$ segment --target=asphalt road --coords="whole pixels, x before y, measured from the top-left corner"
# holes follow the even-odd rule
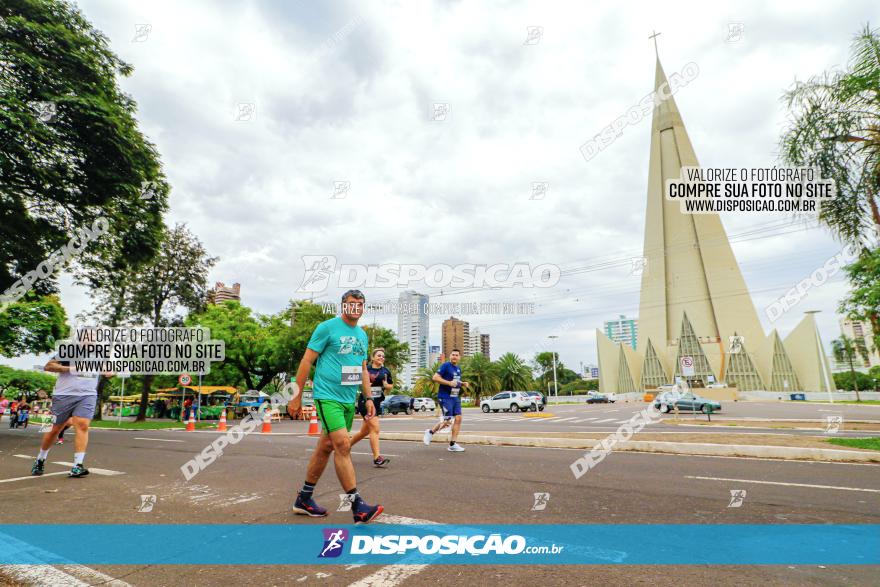
[[[372,468],[367,444],[354,447],[359,489],[367,501],[383,503],[390,521],[425,520],[440,523],[777,523],[880,523],[880,468],[876,465],[791,462],[751,459],[615,453],[579,480],[568,469],[580,451],[513,447],[469,446],[464,454],[448,453],[441,444],[383,441],[382,451],[392,459],[388,469]],[[320,524],[349,523],[348,512],[335,512],[341,490],[330,467],[316,490],[317,500],[334,512],[325,520],[312,520],[288,513],[295,493],[301,483],[314,438],[295,434],[250,435],[188,483],[178,468],[217,436],[215,432],[140,431],[93,430],[86,464],[105,473],[72,480],[62,475],[73,454],[72,442],[51,451],[46,477],[28,478],[31,459],[37,448],[38,432],[0,429],[0,498],[4,523],[239,523]],[[564,585],[649,583],[661,585],[733,584],[800,585],[875,585],[880,583],[880,569],[875,567],[763,566],[670,566],[480,567],[443,565],[430,567],[226,566],[111,566],[65,569],[66,573],[93,585],[114,578],[132,585],[213,585],[223,582],[276,585],[349,584],[415,585],[496,583]],[[551,494],[546,509],[533,512],[535,492]],[[152,512],[138,512],[142,495],[157,496]],[[731,490],[747,490],[741,507],[729,507]],[[304,423],[285,423],[300,430]]]
[[[650,406],[645,403],[611,404],[576,404],[550,405],[539,415],[548,417],[533,418],[523,413],[484,413],[475,408],[464,409],[462,432],[602,432],[611,433],[636,413]],[[771,418],[785,420],[817,420],[801,430],[774,428],[771,423],[756,421],[743,428],[723,427],[724,434],[752,434],[766,432],[785,434],[817,435],[816,428],[824,429],[827,416],[842,416],[840,430],[834,435],[843,437],[852,436],[859,437],[880,435],[880,431],[853,431],[847,429],[847,422],[853,420],[866,421],[880,424],[880,406],[868,406],[809,404],[787,404],[781,406],[775,403],[724,402],[722,412],[711,416],[712,422],[758,418],[762,419]],[[682,412],[679,416],[679,424],[666,424],[674,415],[662,415],[663,420],[645,429],[646,433],[677,433],[688,432],[717,434],[720,428],[701,425],[688,426],[680,424],[691,420],[707,423],[707,415]],[[410,416],[403,414],[383,416],[381,429],[389,431],[419,431],[431,425],[436,421],[432,414],[418,412]]]

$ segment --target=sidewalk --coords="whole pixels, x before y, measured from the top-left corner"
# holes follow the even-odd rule
[[[654,434],[644,432],[633,436],[632,440],[616,442],[613,451],[657,452],[666,454],[728,456],[836,462],[880,463],[880,452],[866,449],[838,449],[824,441],[831,436],[799,436],[766,434],[738,435],[734,439],[730,435],[706,433]],[[551,432],[471,432],[458,435],[458,441],[465,444],[592,450],[601,440],[610,437],[607,433],[583,432],[579,433]],[[390,432],[382,431],[379,437],[384,440],[422,441],[423,434],[419,432]],[[435,442],[447,442],[447,434],[440,433],[435,436]]]

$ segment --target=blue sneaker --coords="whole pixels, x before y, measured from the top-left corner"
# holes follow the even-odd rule
[[[355,524],[363,523],[365,524],[372,521],[384,511],[383,506],[379,505],[371,506],[367,504],[361,499],[357,499],[352,506],[353,517]]]
[[[327,510],[318,505],[311,497],[303,498],[302,494],[300,491],[292,508],[292,511],[297,514],[303,515],[307,515],[311,517],[326,517],[328,514]]]

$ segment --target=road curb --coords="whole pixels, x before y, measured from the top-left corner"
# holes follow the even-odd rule
[[[753,445],[736,445],[701,443],[691,443],[656,441],[630,441],[619,442],[613,446],[613,451],[630,451],[685,455],[731,456],[836,462],[880,463],[880,452],[869,452],[818,448]],[[599,439],[548,438],[534,437],[507,437],[459,434],[458,439],[461,443],[503,446],[579,449],[590,450],[599,443]],[[423,433],[395,432],[383,432],[379,434],[382,440],[423,441]],[[444,434],[442,442],[446,442]],[[439,438],[434,442],[441,442]]]

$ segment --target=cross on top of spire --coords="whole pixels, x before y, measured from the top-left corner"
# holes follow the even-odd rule
[[[654,33],[647,38],[653,39],[655,47],[655,53],[659,58],[659,54],[658,50],[656,37],[660,35],[661,33],[654,31],[652,32]]]

